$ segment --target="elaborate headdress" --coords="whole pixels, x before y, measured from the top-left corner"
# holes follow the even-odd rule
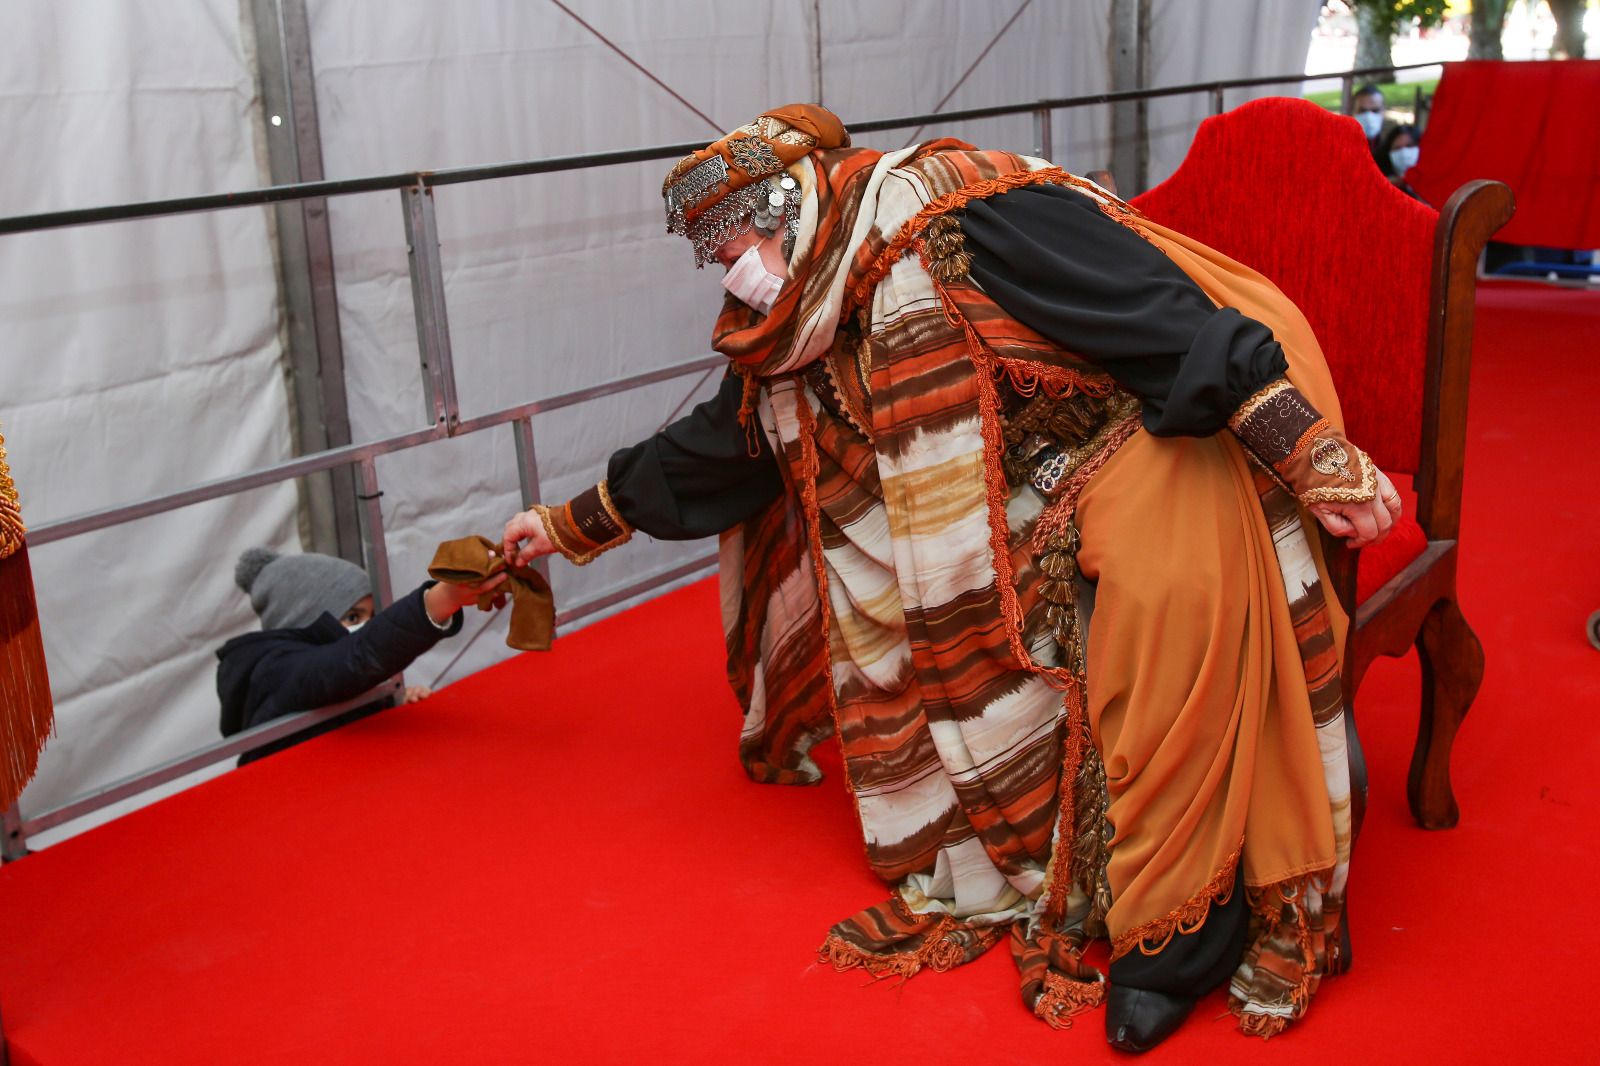
[[[835,114],[817,105],[793,104],[769,110],[752,122],[677,162],[668,174],[662,188],[669,232],[685,235],[694,247],[697,268],[712,260],[717,247],[753,227],[768,236],[782,229],[791,243],[799,220],[800,188],[787,169],[812,151],[849,146],[849,134]]]

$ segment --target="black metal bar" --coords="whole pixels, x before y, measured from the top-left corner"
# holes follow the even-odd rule
[[[42,213],[0,219],[0,234],[35,231],[73,226],[268,204],[332,196],[398,189],[416,183],[418,176],[414,172],[361,178],[299,183],[226,193]]]
[[[680,157],[704,146],[704,142],[686,142],[678,144],[547,158],[436,171],[425,171],[300,183],[234,192],[60,211],[0,218],[0,235],[74,226],[398,189],[417,184],[436,186]],[[1140,100],[1278,84],[1288,84],[1342,77],[1351,78],[1446,65],[1438,62],[1312,74],[1289,74],[1208,82],[1080,96],[851,123],[853,133],[866,133],[913,127],[934,122],[952,122],[1029,113],[1041,108],[1061,109],[1132,100]]]
[[[229,758],[256,750],[278,740],[307,730],[331,718],[385,698],[398,697],[404,692],[397,678],[392,678],[356,698],[323,708],[277,718],[173,759],[154,768],[131,775],[92,790],[22,822],[25,837],[35,835]]]

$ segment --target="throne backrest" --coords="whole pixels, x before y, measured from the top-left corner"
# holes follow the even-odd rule
[[[1340,395],[1349,439],[1368,451],[1385,470],[1414,473],[1419,469],[1434,243],[1439,213],[1395,189],[1377,169],[1358,123],[1300,99],[1264,98],[1203,121],[1181,166],[1169,179],[1132,201],[1148,217],[1211,246],[1271,279],[1306,315],[1324,352]]]

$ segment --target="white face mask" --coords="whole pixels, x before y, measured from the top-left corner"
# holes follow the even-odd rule
[[[759,246],[752,246],[742,254],[722,279],[722,285],[729,293],[763,315],[769,314],[785,279],[769,273],[759,254]]]
[[[1361,126],[1366,137],[1369,141],[1377,137],[1382,130],[1383,120],[1383,115],[1381,111],[1363,111],[1355,114],[1355,118]]]
[[[364,620],[364,621],[351,625],[347,625],[346,628],[348,633],[353,634],[357,632],[365,626],[369,620]]]
[[[1390,155],[1391,163],[1397,175],[1403,175],[1409,169],[1415,166],[1419,159],[1420,150],[1418,146],[1409,146],[1391,150]]]

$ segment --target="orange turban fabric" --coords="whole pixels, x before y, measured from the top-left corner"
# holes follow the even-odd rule
[[[761,193],[758,184],[780,174],[810,152],[848,146],[851,138],[838,117],[823,107],[807,104],[790,104],[764,112],[760,117],[676,163],[662,184],[669,232],[686,235],[695,246],[697,267],[711,260],[717,246],[747,229]]]

